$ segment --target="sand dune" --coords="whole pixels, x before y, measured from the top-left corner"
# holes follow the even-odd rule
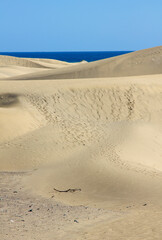
[[[0,55],[0,66],[17,66],[33,68],[54,68],[54,69],[58,67],[58,68],[65,66],[73,65],[73,63],[69,63],[57,60],[49,59],[45,59],[25,58],[21,58],[8,56]]]
[[[0,66],[13,65],[25,67],[36,68],[40,68],[43,66],[40,64],[38,63],[40,62],[36,63],[33,61],[29,59],[24,58],[20,58],[8,56],[5,56],[1,55],[0,58]]]
[[[103,198],[103,194],[110,197],[117,196],[122,196],[126,191],[128,200],[131,197],[135,198],[139,186],[139,194],[145,195],[148,190],[146,186],[154,185],[151,189],[151,196],[153,188],[158,196],[161,185],[150,177],[162,170],[161,154],[162,132],[161,133],[162,115],[161,108],[162,104],[161,91],[162,93],[161,74],[153,77],[131,77],[120,79],[97,79],[93,80],[87,79],[75,83],[75,80],[68,82],[62,80],[61,82],[57,81],[11,82],[7,87],[6,82],[1,81],[1,92],[10,92],[10,94],[1,94],[1,126],[3,126],[0,138],[1,144],[1,170],[5,171],[30,170],[34,168],[41,168],[34,175],[35,189],[43,188],[42,193],[44,188],[49,192],[55,187],[58,189],[77,188],[82,188],[83,194],[88,194],[95,192],[96,197]],[[143,171],[149,174],[148,175],[140,177]],[[14,152],[14,160],[10,157]],[[81,198],[82,193],[76,195]],[[131,183],[134,177],[133,186]],[[150,180],[149,185],[146,182]]]
[[[18,76],[24,74],[36,72],[39,72],[40,71],[40,68],[29,67],[25,67],[13,65],[3,65],[5,66],[0,66],[0,79],[2,79],[2,80],[9,77],[13,77]],[[43,70],[47,71],[47,69],[46,68],[42,68],[41,70],[43,71]]]
[[[40,73],[21,75],[23,76],[12,78],[15,79],[27,80],[32,79],[66,79],[89,78],[94,78],[98,77],[102,78],[109,77],[135,76],[143,75],[156,74],[162,74],[162,46],[157,47],[138,51],[111,58],[97,61],[89,63],[85,63],[81,65],[78,65],[63,69],[51,70],[44,72],[40,71]]]
[[[8,56],[4,56],[0,55],[0,79],[8,78],[9,77],[13,77],[26,74],[32,74],[35,72],[37,73],[41,71],[42,72],[46,71],[49,69],[57,69],[64,68],[77,65],[81,63],[69,63],[57,60],[49,59],[44,59],[20,58]]]
[[[58,201],[71,206],[79,205],[110,209],[115,212],[133,205],[135,209],[126,216],[114,222],[100,221],[94,229],[93,220],[89,227],[82,226],[78,232],[64,237],[68,239],[77,239],[84,239],[88,231],[88,239],[95,239],[93,233],[94,231],[96,239],[119,239],[122,235],[120,226],[128,226],[128,234],[125,230],[122,237],[130,237],[131,231],[139,232],[136,228],[132,231],[130,221],[138,226],[140,218],[152,229],[155,209],[158,213],[161,209],[162,187],[162,93],[161,54],[161,47],[145,50],[101,61],[70,66],[65,69],[61,64],[62,70],[45,70],[41,73],[35,72],[20,77],[21,81],[13,80],[20,78],[13,72],[13,79],[5,78],[0,80],[0,172],[25,172],[29,173],[22,179],[23,187],[31,192],[42,196],[48,199],[52,197],[53,201]],[[150,205],[149,211],[150,221],[145,222],[145,215],[140,206]],[[104,235],[108,226],[115,226],[116,235],[111,231],[106,235]],[[53,64],[53,60],[33,60],[37,62]],[[155,234],[148,231],[148,239],[154,239]],[[146,225],[140,230],[144,238],[146,231]],[[19,59],[18,66],[24,64],[24,60]],[[156,236],[160,236],[160,230],[156,229]],[[76,79],[56,79],[56,75],[59,78],[78,78]],[[161,214],[155,220],[160,222]],[[124,76],[125,73],[127,77],[114,77],[117,75]],[[135,235],[130,239],[139,239]],[[103,220],[108,215],[102,214]],[[52,235],[46,238],[52,240]],[[62,239],[62,234],[56,239]],[[113,78],[107,77],[112,74]],[[62,75],[57,73],[62,71]],[[132,74],[137,76],[127,76]],[[41,80],[46,77],[46,81]],[[30,81],[23,80],[30,79]]]

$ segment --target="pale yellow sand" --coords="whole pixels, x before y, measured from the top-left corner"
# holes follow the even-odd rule
[[[33,68],[57,68],[74,65],[79,64],[77,63],[69,63],[57,60],[50,59],[46,59],[30,58],[20,58],[8,56],[0,55],[0,66],[8,66],[6,67],[13,66],[17,66]]]
[[[158,47],[142,50],[111,58],[93,62],[89,63],[85,63],[81,65],[78,65],[63,69],[52,69],[45,72],[41,71],[34,74],[25,74],[18,78],[13,76],[13,79],[25,79],[23,80],[32,79],[67,79],[86,78],[111,77],[134,76],[154,74],[162,74],[162,46]]]
[[[8,56],[4,56],[0,55],[0,79],[22,75],[36,72],[37,73],[41,71],[42,72],[46,71],[50,69],[57,69],[64,68],[80,64],[85,62],[77,63],[69,63],[61,61],[49,59],[38,59],[24,58],[20,58]]]
[[[44,71],[27,74],[21,77],[15,73],[9,81],[7,77],[0,81],[0,172],[26,172],[22,174],[21,178],[15,173],[12,185],[9,184],[11,177],[8,173],[2,174],[2,186],[6,186],[4,197],[8,195],[9,189],[13,189],[13,183],[19,189],[20,183],[15,183],[21,180],[21,186],[27,199],[31,198],[34,204],[38,204],[36,198],[40,199],[40,205],[46,204],[50,198],[50,204],[56,207],[55,221],[61,225],[61,230],[52,226],[50,219],[54,219],[52,213],[41,212],[37,215],[35,211],[32,216],[41,228],[41,214],[48,219],[43,227],[47,225],[49,232],[36,231],[36,236],[29,220],[25,220],[26,227],[31,230],[26,234],[16,220],[15,225],[24,236],[24,239],[47,239],[52,240],[55,234],[55,239],[133,239],[158,239],[162,236],[161,227],[162,214],[161,210],[162,186],[162,74],[161,47],[152,49],[140,51],[140,56],[144,56],[143,65],[139,63],[139,67],[131,71],[137,76],[115,77],[107,77],[109,66],[110,61],[111,70],[114,59],[103,60],[106,64],[101,66],[101,61],[89,64],[97,66],[90,78],[81,79],[84,73],[86,77],[88,72],[82,70],[90,63],[81,63],[77,66],[73,65],[67,68],[74,72],[75,79],[52,79],[51,75],[44,81],[45,74],[49,71],[41,67]],[[129,63],[135,61],[137,53],[133,53],[115,58],[115,62],[122,60],[120,71],[112,70],[118,74],[121,70],[121,76],[125,74],[129,75]],[[72,206],[80,218],[79,223],[72,221],[76,224],[68,225],[72,215],[65,222],[63,213],[67,212],[68,206]],[[97,211],[104,209],[100,217],[91,209],[88,214],[77,206],[93,207]],[[6,234],[10,234],[10,229],[7,224],[3,224],[2,239],[8,239]],[[11,238],[21,239],[21,235],[16,233],[13,228]],[[18,204],[16,209],[23,214],[25,207]],[[7,213],[5,223],[13,216]],[[60,61],[60,67],[65,74],[66,70]],[[104,78],[98,77],[97,72],[105,74]],[[78,76],[76,72],[76,66],[82,74]],[[51,64],[51,60],[44,60],[44,62]],[[67,72],[64,78],[70,78]],[[38,76],[38,80],[32,80],[32,74],[34,79]],[[57,200],[61,205],[55,206]],[[18,201],[22,201],[21,193]],[[54,72],[59,70],[49,70]]]

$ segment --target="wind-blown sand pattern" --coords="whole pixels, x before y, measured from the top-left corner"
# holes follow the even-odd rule
[[[161,239],[162,233],[161,223],[162,219],[162,189],[162,47],[156,47],[96,62],[71,64],[54,60],[24,59],[0,56],[0,171],[1,183],[0,204],[0,224],[2,228],[0,235],[1,239],[65,239],[88,239],[109,239],[113,240],[122,239]]]

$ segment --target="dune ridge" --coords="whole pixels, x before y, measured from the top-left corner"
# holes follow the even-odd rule
[[[30,80],[31,79],[67,79],[90,78],[116,77],[131,76],[136,76],[154,74],[162,74],[162,46],[154,47],[155,48],[146,49],[122,55],[115,57],[97,61],[93,62],[80,64],[78,65],[63,69],[49,70],[45,72],[38,72],[34,74],[27,74],[17,77],[16,76],[10,79]]]
[[[31,73],[32,75],[35,71],[37,74],[40,70],[42,72],[51,69],[55,70],[53,69],[65,68],[71,66],[73,66],[81,63],[69,63],[62,61],[50,59],[45,59],[25,58],[19,58],[15,57],[7,56],[0,55],[0,79],[5,79],[9,77],[13,77]]]
[[[10,65],[14,65],[18,66],[27,67],[33,68],[33,67],[37,68],[41,68],[42,66],[42,65],[31,60],[30,59],[22,58],[7,56],[5,56],[1,55],[0,58],[0,66]]]
[[[62,61],[50,59],[46,59],[32,58],[22,58],[14,57],[10,56],[0,55],[0,66],[11,66],[11,65],[15,66],[19,66],[33,68],[55,68],[58,64],[58,68],[60,64],[62,66],[73,65],[73,63],[69,63]]]

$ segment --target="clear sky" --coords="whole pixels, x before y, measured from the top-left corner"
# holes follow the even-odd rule
[[[0,52],[13,51],[105,51],[128,50],[137,50],[162,45],[162,0],[77,0],[0,0]]]

